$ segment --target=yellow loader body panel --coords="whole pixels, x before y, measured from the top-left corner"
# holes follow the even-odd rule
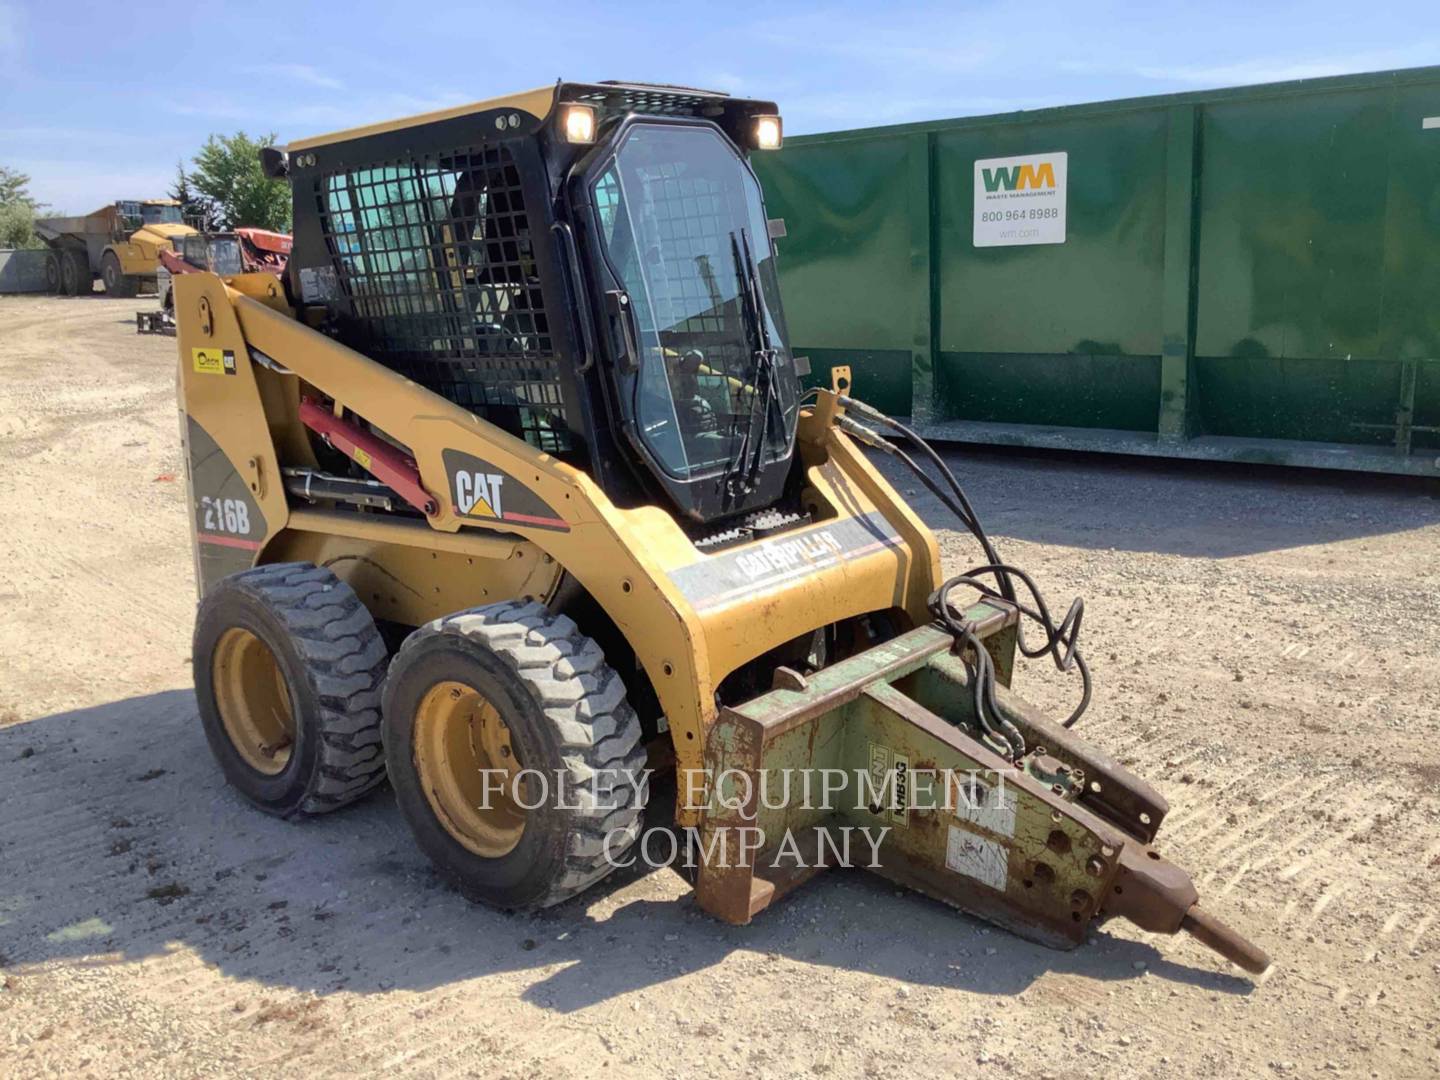
[[[668,512],[654,506],[620,510],[582,473],[293,319],[269,274],[224,281],[209,273],[175,279],[181,397],[187,418],[200,426],[244,478],[259,511],[242,537],[197,522],[197,561],[218,557],[233,569],[320,551],[313,535],[325,534],[324,554],[340,576],[362,578],[377,546],[390,561],[413,559],[406,549],[449,562],[464,558],[469,572],[378,600],[381,612],[413,624],[467,607],[527,595],[548,598],[563,570],[577,579],[619,626],[651,679],[669,723],[680,768],[702,768],[705,732],[717,715],[714,690],[725,676],[766,651],[810,631],[862,613],[898,609],[923,622],[926,599],[939,582],[939,556],[933,535],[844,434],[814,423],[802,426],[801,445],[809,464],[810,496],[822,512],[816,525],[710,556],[698,551]],[[320,511],[290,509],[279,477],[278,441],[304,446],[297,419],[289,430],[276,424],[275,415],[298,416],[301,381],[363,416],[410,449],[437,510],[424,526],[383,525]],[[456,502],[456,470],[446,465],[446,453],[475,458],[555,510],[555,519],[541,524],[461,512]],[[276,374],[252,362],[250,348],[281,360],[294,376]]]
[[[194,228],[182,224],[161,223],[146,225],[132,233],[127,241],[114,243],[105,249],[115,254],[120,262],[122,272],[128,275],[142,277],[155,277],[158,265],[158,254],[161,248],[171,247],[175,239],[198,234]]]

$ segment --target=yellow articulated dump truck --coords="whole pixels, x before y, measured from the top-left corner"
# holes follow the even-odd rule
[[[1029,575],[1002,560],[945,462],[906,427],[856,399],[843,366],[827,386],[802,391],[777,285],[775,236],[749,159],[782,143],[776,104],[676,86],[562,82],[536,90],[266,149],[265,172],[293,188],[294,244],[284,275],[191,273],[174,278],[180,396],[199,598],[192,658],[201,726],[227,781],[260,810],[287,819],[337,810],[388,781],[419,846],[467,897],[511,910],[545,907],[578,895],[621,865],[680,861],[705,911],[743,924],[821,872],[855,865],[1056,948],[1076,947],[1097,919],[1125,918],[1155,933],[1185,930],[1251,972],[1265,969],[1267,955],[1200,907],[1193,881],[1155,845],[1169,806],[1157,790],[1071,730],[1090,697],[1078,601],[1056,620]],[[870,457],[929,487],[975,540],[975,566],[946,579],[935,535]],[[1043,657],[1076,679],[1081,704],[1064,720],[1048,718],[1010,690],[1018,664]],[[674,801],[674,828],[646,828],[650,792]]]
[[[183,221],[179,202],[169,199],[121,200],[83,217],[39,219],[34,229],[50,248],[46,264],[47,290],[62,295],[83,295],[92,292],[94,277],[99,276],[108,295],[133,298],[141,289],[155,289],[159,252],[163,249],[178,250],[178,241],[197,232]]]

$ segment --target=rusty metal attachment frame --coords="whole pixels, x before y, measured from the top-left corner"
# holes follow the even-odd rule
[[[837,865],[859,866],[1048,946],[1072,949],[1096,920],[1120,916],[1153,933],[1186,932],[1252,973],[1269,967],[1268,955],[1199,908],[1197,892],[1189,876],[1150,845],[1169,806],[1150,785],[1058,724],[1037,714],[1003,685],[996,687],[1002,713],[1024,734],[1028,753],[1016,763],[991,750],[981,739],[954,638],[937,627],[926,625],[797,681],[781,675],[774,690],[726,711],[708,733],[705,758],[708,807],[699,835],[704,855],[696,886],[700,905],[724,921],[741,924],[821,871]],[[999,681],[1007,685],[1013,666],[1017,612],[1001,602],[986,600],[965,612],[996,662]]]

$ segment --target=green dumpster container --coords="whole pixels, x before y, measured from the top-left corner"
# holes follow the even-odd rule
[[[826,383],[833,363],[852,364],[858,395],[894,415],[909,415],[927,436],[952,440],[1440,475],[1440,67],[795,137],[755,160],[771,215],[786,222],[777,244],[782,287],[795,350],[811,358],[813,380]]]

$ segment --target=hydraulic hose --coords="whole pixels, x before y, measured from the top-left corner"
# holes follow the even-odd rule
[[[969,624],[959,617],[948,598],[953,590],[964,586],[1013,604],[1023,617],[1039,625],[1045,641],[1032,647],[1025,638],[1023,620],[1016,639],[1019,652],[1029,660],[1048,654],[1060,672],[1078,671],[1082,685],[1080,701],[1062,725],[1071,728],[1089,707],[1093,689],[1090,671],[1078,644],[1084,611],[1083,599],[1077,597],[1058,624],[1034,580],[1021,569],[1003,562],[956,477],[933,447],[910,428],[861,401],[842,395],[837,400],[842,406],[902,438],[932,464],[942,480],[937,480],[912,456],[876,430],[845,415],[838,418],[836,426],[859,441],[896,459],[920,480],[978,541],[987,561],[945,581],[929,598],[929,608],[935,619],[967,647],[960,652],[974,691],[976,718],[990,740],[1008,746],[1014,759],[1024,755],[1025,743],[1019,731],[1001,714],[996,697],[994,664]],[[1028,596],[1022,601],[1016,587],[1017,580]]]

